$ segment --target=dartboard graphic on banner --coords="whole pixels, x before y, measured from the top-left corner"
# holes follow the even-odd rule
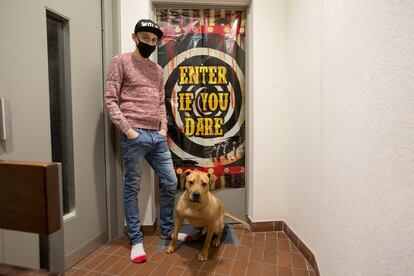
[[[165,34],[158,49],[158,62],[164,70],[165,93],[168,122],[168,141],[177,175],[188,169],[195,169],[208,172],[213,172],[217,177],[217,181],[209,188],[213,189],[224,188],[239,188],[245,186],[245,56],[244,48],[245,20],[244,11],[221,9],[158,9],[157,14],[157,22]],[[184,183],[179,183],[179,188],[184,189]]]

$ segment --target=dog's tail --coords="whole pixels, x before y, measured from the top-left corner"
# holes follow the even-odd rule
[[[251,232],[252,232],[251,226],[246,222],[241,219],[238,218],[232,215],[227,212],[224,212],[225,217],[231,218],[231,219],[243,224],[244,225],[245,225],[247,229]]]

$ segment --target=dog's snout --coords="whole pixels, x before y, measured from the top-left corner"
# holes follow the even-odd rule
[[[194,191],[193,194],[193,198],[195,199],[199,199],[201,195],[200,192],[196,191]]]

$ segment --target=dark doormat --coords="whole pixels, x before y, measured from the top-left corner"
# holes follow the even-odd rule
[[[223,234],[221,240],[221,244],[232,244],[235,246],[240,246],[240,241],[238,237],[231,224],[226,223],[224,227]],[[198,238],[200,239],[189,242],[183,242],[177,241],[177,248],[183,246],[187,246],[195,248],[201,248],[203,245],[206,237],[206,233],[202,236]],[[181,233],[185,233],[194,236],[199,230],[195,228],[189,224],[183,224],[180,230]],[[171,240],[165,240],[161,239],[157,249],[160,251],[164,251],[169,244]],[[213,240],[215,236],[214,234],[212,240]]]

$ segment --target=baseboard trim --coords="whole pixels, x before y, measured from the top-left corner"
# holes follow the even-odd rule
[[[108,238],[107,231],[104,231],[87,242],[71,252],[66,255],[65,256],[65,271],[72,267],[82,259],[93,252],[95,250],[100,246],[106,243]]]
[[[284,222],[282,221],[273,221],[259,222],[255,222],[253,223],[250,218],[250,217],[247,216],[247,221],[248,223],[251,227],[253,232],[258,232],[277,231],[283,231],[283,226]]]
[[[141,226],[141,230],[144,235],[153,235],[156,231],[158,222],[156,217],[155,219],[153,225],[143,225]]]
[[[293,243],[299,250],[310,264],[311,264],[315,271],[317,276],[320,275],[316,259],[314,255],[310,249],[294,232],[287,224],[286,222],[282,221],[278,221],[256,222],[252,222],[249,216],[247,216],[247,222],[251,227],[253,232],[281,231],[285,233]]]

